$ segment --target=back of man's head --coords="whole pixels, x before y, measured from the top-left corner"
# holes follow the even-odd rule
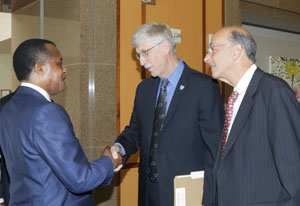
[[[57,46],[53,42],[48,40],[42,39],[30,39],[21,43],[17,48],[14,54],[13,59],[13,66],[17,77],[19,81],[26,80],[27,80],[30,74],[36,63],[44,63],[50,56],[51,55],[45,45],[46,44],[51,44],[55,46]]]
[[[247,30],[243,28],[239,28],[241,29],[232,30],[230,40],[235,44],[240,44],[245,50],[246,55],[250,61],[252,61],[254,64],[256,61],[256,54],[257,46],[255,41],[253,37],[248,30]]]

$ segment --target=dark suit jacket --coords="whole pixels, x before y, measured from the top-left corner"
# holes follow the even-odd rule
[[[214,183],[217,193],[215,197],[217,201],[216,205],[221,206],[244,206],[248,205],[255,206],[300,206],[300,126],[299,128],[300,116],[299,104],[297,101],[293,92],[286,82],[272,75],[265,73],[261,70],[257,69],[254,74],[246,92],[236,117],[229,135],[227,144],[221,160],[218,157],[214,169]]]
[[[0,198],[4,198],[6,205],[10,204],[9,203],[9,186],[10,182],[9,177],[6,166],[4,156],[3,156],[1,148],[0,147],[1,161],[1,183],[0,188],[1,186],[0,192]],[[14,92],[0,99],[0,113],[3,107],[11,98],[15,93]]]
[[[159,201],[161,206],[173,206],[174,194],[173,180],[176,175],[181,175],[188,174],[192,171],[205,170],[205,181],[203,203],[211,203],[212,199],[212,170],[223,126],[224,108],[219,91],[218,83],[208,76],[192,69],[185,65],[185,67],[178,84],[168,110],[164,125],[163,131],[161,132],[158,155],[158,167],[159,181],[158,185]],[[135,101],[130,123],[120,135],[117,140],[125,149],[127,157],[136,152],[140,146],[139,180],[139,206],[145,206],[147,201],[147,176],[149,172],[149,153],[151,142],[157,93],[160,79],[150,77],[139,84],[136,93]]]
[[[28,205],[32,206],[51,205],[55,206],[62,205],[83,206],[81,205],[93,206],[93,201],[89,191],[100,185],[110,183],[113,175],[113,166],[111,160],[107,157],[103,157],[92,162],[88,161],[78,140],[75,136],[70,118],[64,109],[59,105],[48,101],[38,92],[28,87],[21,86],[16,93],[4,107],[1,112],[0,117],[0,143],[5,159],[11,182],[10,187],[10,205]]]

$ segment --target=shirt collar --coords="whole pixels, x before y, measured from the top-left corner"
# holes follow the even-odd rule
[[[239,81],[234,89],[234,91],[236,91],[240,94],[241,94],[245,93],[251,80],[254,73],[257,68],[257,67],[254,63],[245,73]]]
[[[169,84],[173,85],[177,85],[178,82],[180,78],[184,68],[184,64],[182,60],[179,58],[178,57],[179,62],[176,68],[175,69],[167,79],[168,79],[169,83]]]
[[[51,99],[49,94],[42,88],[34,84],[26,82],[21,82],[21,85],[19,86],[23,86],[31,88],[35,90],[41,94],[50,102],[51,102]]]

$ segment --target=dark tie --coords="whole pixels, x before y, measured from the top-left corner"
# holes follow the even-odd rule
[[[167,79],[163,79],[165,80],[162,80],[160,91],[155,112],[154,126],[153,129],[152,140],[150,150],[149,164],[150,170],[149,177],[152,183],[153,182],[158,182],[158,173],[157,169],[158,153],[158,149],[160,134],[163,128],[163,123],[166,116],[167,95],[167,91],[166,88],[169,81]]]
[[[223,152],[224,152],[227,141],[228,131],[231,121],[233,110],[234,103],[239,95],[238,92],[234,91],[233,91],[229,97],[227,106],[226,107],[225,119],[224,124],[222,139],[222,144],[221,148],[220,157],[222,157]]]

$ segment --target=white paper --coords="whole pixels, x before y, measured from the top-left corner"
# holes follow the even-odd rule
[[[191,172],[191,179],[205,178],[204,177],[204,171],[198,171],[194,172]]]
[[[182,188],[176,188],[176,204],[174,205],[179,206],[186,206],[186,196],[185,187],[180,187]]]
[[[176,44],[180,44],[181,42],[182,33],[181,35],[181,29],[177,29],[171,28],[172,35]]]

